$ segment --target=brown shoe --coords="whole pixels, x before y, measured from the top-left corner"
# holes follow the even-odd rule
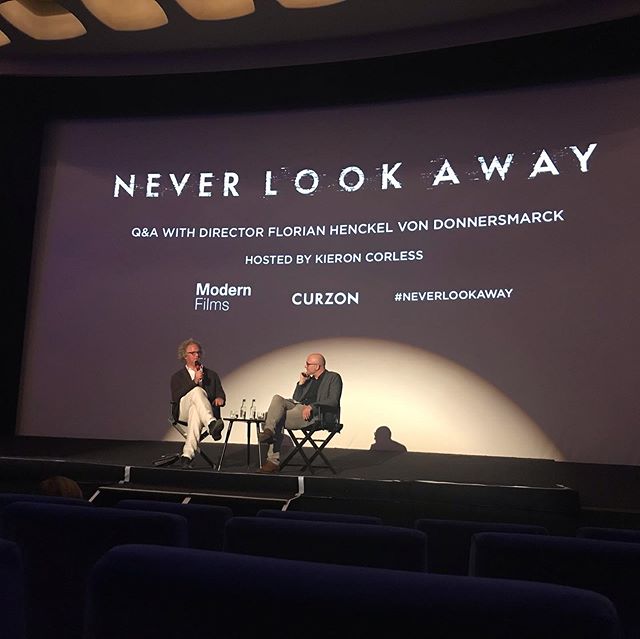
[[[280,465],[268,460],[260,467],[259,472],[262,473],[278,473],[280,469]]]
[[[264,443],[271,442],[274,436],[274,432],[270,429],[265,429],[259,433],[258,436],[258,442],[260,443]]]

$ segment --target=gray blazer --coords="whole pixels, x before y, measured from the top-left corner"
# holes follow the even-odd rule
[[[313,415],[317,417],[320,412],[320,405],[322,405],[322,412],[325,423],[332,424],[338,423],[340,418],[340,402],[343,384],[339,373],[326,370],[319,383],[316,402],[312,404],[313,411]],[[308,384],[296,385],[293,395],[293,400],[305,404],[304,400],[309,388]],[[323,408],[326,406],[330,408]]]

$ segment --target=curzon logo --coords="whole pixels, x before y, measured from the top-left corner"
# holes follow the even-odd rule
[[[292,304],[298,306],[303,305],[307,306],[320,305],[344,305],[359,304],[359,292],[340,292],[297,292],[293,294],[291,298]]]

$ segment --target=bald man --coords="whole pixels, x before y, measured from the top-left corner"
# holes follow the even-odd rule
[[[259,441],[270,443],[267,455],[267,460],[259,470],[263,473],[274,473],[280,470],[280,451],[285,427],[291,429],[299,429],[311,424],[318,418],[320,404],[322,407],[325,420],[338,422],[342,389],[342,380],[339,374],[326,369],[326,360],[321,353],[311,353],[306,358],[305,369],[300,375],[291,400],[278,395],[273,396]]]

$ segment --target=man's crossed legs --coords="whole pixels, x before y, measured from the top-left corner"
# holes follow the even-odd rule
[[[199,444],[206,434],[207,429],[215,441],[221,440],[224,424],[223,420],[216,417],[213,412],[213,408],[204,389],[200,387],[195,387],[180,399],[179,421],[186,422],[187,426],[186,439],[180,460],[180,466],[188,468],[194,456],[199,450]]]
[[[279,395],[274,395],[271,401],[263,428],[263,432],[259,435],[259,442],[270,442],[265,464],[260,468],[261,472],[278,472],[280,463],[280,452],[285,428],[296,430],[306,426],[310,423],[304,420],[302,414],[305,406],[291,399],[284,398]]]

